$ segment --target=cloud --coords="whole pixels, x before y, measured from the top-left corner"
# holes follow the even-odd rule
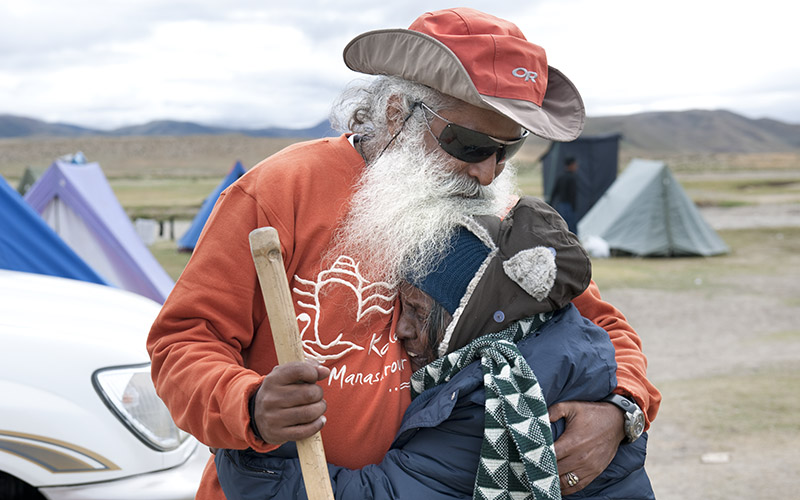
[[[298,105],[297,98],[313,96],[309,88],[329,89],[334,81],[340,83],[347,71],[340,58],[318,56],[328,50],[321,46],[338,37],[332,33],[315,39],[306,35],[302,24],[284,23],[285,13],[272,10],[243,11],[242,6],[253,2],[241,2],[219,19],[209,15],[202,4],[180,13],[175,5],[154,20],[151,12],[138,3],[138,11],[103,11],[112,21],[103,29],[82,29],[91,24],[73,13],[55,24],[59,11],[37,19],[39,32],[49,33],[50,43],[18,36],[5,37],[0,44],[11,56],[0,67],[0,87],[33,110],[34,114],[50,120],[83,121],[106,107],[114,112],[102,118],[89,121],[105,126],[115,126],[158,117],[182,119],[224,121],[241,126],[259,113],[248,112],[243,119],[225,115],[230,109],[279,108],[289,90],[306,90],[287,99],[295,108],[284,113],[314,113],[313,124],[324,118],[326,112],[321,105]],[[261,113],[262,119],[249,125],[258,126],[277,124],[274,113]],[[39,15],[36,9],[11,12],[19,22]],[[140,28],[115,31],[114,24],[120,21],[119,15]],[[329,16],[328,23],[337,24],[336,16]]]
[[[384,2],[353,0],[346,5],[330,0],[279,3],[250,0],[232,0],[223,5],[213,0],[138,0],[134,2],[28,0],[0,5],[5,30],[0,33],[0,94],[13,96],[0,111],[46,119],[108,128],[164,118],[249,127],[314,125],[325,117],[333,99],[347,82],[359,76],[345,68],[341,50],[353,36],[371,29],[408,26],[421,12],[449,7],[451,3],[426,1]],[[784,51],[795,45],[793,19],[783,1],[763,0],[758,3],[674,0],[670,2],[547,0],[526,3],[482,0],[465,4],[515,21],[531,41],[546,47],[550,63],[564,72],[580,89],[590,115],[665,109],[724,108],[754,116],[772,116],[796,123],[800,122],[799,101],[800,63]]]

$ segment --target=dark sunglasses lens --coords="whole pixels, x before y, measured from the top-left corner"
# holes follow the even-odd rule
[[[470,163],[476,163],[481,162],[492,156],[497,156],[497,162],[499,163],[512,157],[523,146],[524,138],[512,144],[501,144],[485,134],[450,123],[442,131],[438,139],[440,145],[444,151],[458,159]]]
[[[501,158],[498,158],[498,163],[502,161],[507,160],[513,157],[522,147],[525,141],[526,137],[523,137],[515,143],[503,146],[503,154]]]
[[[438,138],[438,142],[444,151],[458,159],[470,163],[477,163],[483,161],[492,156],[497,154],[498,148],[503,147],[484,134],[450,123],[443,129]]]

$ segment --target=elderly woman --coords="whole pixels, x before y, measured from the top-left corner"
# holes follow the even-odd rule
[[[400,288],[401,311],[395,334],[404,343],[415,371],[411,381],[412,400],[393,444],[381,463],[354,470],[329,465],[336,499],[561,498],[561,485],[572,486],[581,479],[569,471],[557,471],[553,442],[564,429],[563,419],[550,423],[546,407],[565,400],[600,401],[616,389],[614,350],[605,331],[583,318],[570,303],[589,283],[592,268],[585,252],[557,214],[540,200],[523,197],[503,220],[490,217],[466,221],[434,270],[425,276],[410,277]],[[261,454],[248,450],[222,450],[215,456],[219,478],[227,499],[306,498],[294,443],[288,443],[273,453]],[[574,497],[648,499],[655,497],[644,469],[646,434],[633,442],[622,444],[608,468]],[[353,441],[370,436],[352,436]]]

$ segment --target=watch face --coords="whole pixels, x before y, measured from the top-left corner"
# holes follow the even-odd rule
[[[626,435],[631,442],[640,437],[644,430],[645,422],[643,413],[639,410],[632,414],[626,415]]]
[[[635,422],[634,427],[634,431],[635,435],[639,436],[643,433],[645,425],[645,420],[643,415],[639,414],[634,418]]]

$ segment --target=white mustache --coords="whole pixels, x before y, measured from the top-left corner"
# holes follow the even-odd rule
[[[383,154],[366,169],[351,203],[350,211],[338,231],[333,254],[351,256],[360,264],[362,273],[369,279],[398,283],[401,279],[425,276],[447,248],[453,230],[470,216],[497,214],[506,206],[515,187],[513,167],[507,164],[503,173],[489,186],[482,186],[477,180],[461,171],[463,164],[440,150],[432,152],[427,151],[422,139],[405,138]]]

